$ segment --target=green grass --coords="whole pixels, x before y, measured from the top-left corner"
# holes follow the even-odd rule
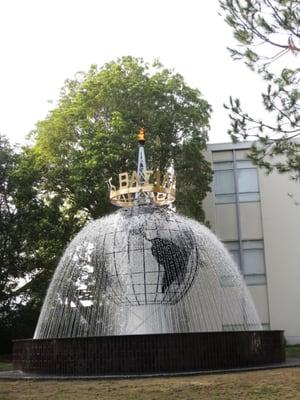
[[[12,370],[13,368],[13,364],[10,362],[4,362],[0,361],[0,371],[5,371]]]
[[[11,355],[0,355],[0,371],[4,371],[13,370],[12,357]]]
[[[300,357],[300,345],[294,345],[292,346],[287,346],[286,349],[286,356],[289,357]]]

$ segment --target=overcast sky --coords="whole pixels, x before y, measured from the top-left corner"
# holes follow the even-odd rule
[[[66,78],[72,78],[77,71],[88,70],[92,63],[100,65],[124,55],[138,56],[149,62],[158,57],[164,65],[182,74],[189,85],[198,88],[213,107],[210,137],[210,142],[230,141],[226,133],[229,123],[226,111],[221,105],[227,101],[230,94],[240,97],[250,110],[261,113],[260,92],[262,87],[259,78],[248,70],[241,62],[232,62],[226,47],[233,43],[232,32],[218,14],[218,0],[52,0],[7,0],[0,3],[0,38],[1,43],[0,82],[0,132],[7,135],[12,142],[24,142],[26,136],[38,120],[43,119],[52,106],[48,100],[57,100],[60,90]]]

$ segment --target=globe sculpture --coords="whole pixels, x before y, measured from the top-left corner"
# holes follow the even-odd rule
[[[34,336],[34,340],[17,342],[15,346],[15,363],[25,370],[61,374],[99,374],[164,372],[235,366],[278,361],[284,358],[282,333],[263,332],[255,307],[239,270],[227,251],[215,235],[204,226],[175,212],[169,205],[175,200],[175,177],[170,172],[165,175],[147,170],[144,149],[144,131],[140,130],[138,138],[139,142],[138,170],[131,174],[125,173],[119,174],[119,188],[111,184],[110,196],[112,203],[121,207],[117,212],[89,223],[73,240],[66,250],[55,272],[47,293]]]
[[[56,271],[47,294],[34,338],[47,338],[162,333],[262,329],[254,306],[238,269],[227,252],[214,235],[202,225],[165,208],[143,205],[125,209],[91,223],[79,233],[69,246]]]

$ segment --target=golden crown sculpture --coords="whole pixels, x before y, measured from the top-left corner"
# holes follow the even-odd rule
[[[175,201],[176,185],[175,176],[168,172],[163,174],[159,171],[147,170],[144,150],[145,136],[145,132],[143,128],[141,128],[137,136],[139,144],[138,171],[119,173],[119,188],[112,184],[112,178],[109,179],[110,195],[110,200],[112,204],[121,207],[131,207],[138,204],[153,204],[159,206],[168,205]]]

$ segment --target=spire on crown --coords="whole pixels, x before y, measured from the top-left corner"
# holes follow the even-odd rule
[[[112,204],[121,207],[131,207],[135,205],[152,204],[159,206],[168,205],[175,201],[176,185],[175,176],[168,172],[164,174],[157,170],[155,171],[147,170],[145,153],[144,149],[145,139],[145,131],[142,127],[137,135],[137,139],[139,144],[138,166],[137,171],[131,172],[133,173],[125,172],[119,174],[119,187],[114,186],[111,182],[112,178],[109,179],[110,193],[110,199]]]

